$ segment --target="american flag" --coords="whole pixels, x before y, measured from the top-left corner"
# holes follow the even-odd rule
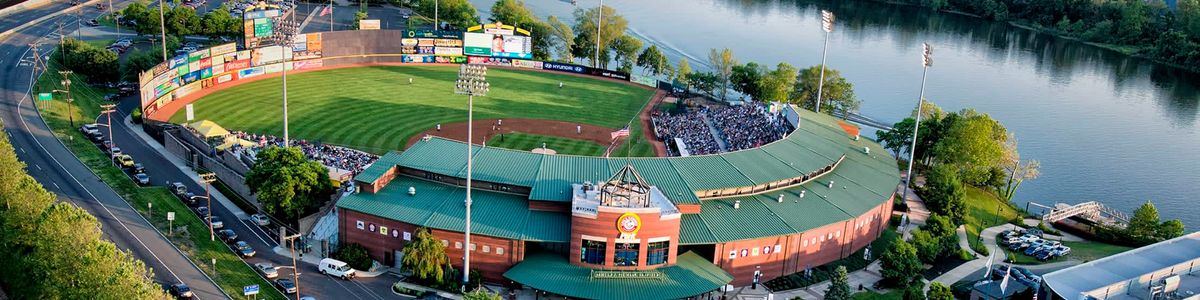
[[[611,139],[616,139],[620,137],[626,137],[630,135],[630,131],[628,126],[620,130],[612,132],[611,135]]]
[[[319,16],[324,16],[329,15],[332,11],[332,5],[328,5],[330,6],[325,6],[320,13]]]
[[[932,46],[927,43],[923,43],[923,52],[922,59],[924,67],[928,67],[932,66]]]

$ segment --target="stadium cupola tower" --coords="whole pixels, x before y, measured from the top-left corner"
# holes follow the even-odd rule
[[[679,210],[657,187],[649,185],[631,165],[625,165],[608,180],[597,184],[586,182],[572,185],[571,250],[572,263],[584,267],[624,270],[646,270],[675,264],[676,251],[681,215]]]

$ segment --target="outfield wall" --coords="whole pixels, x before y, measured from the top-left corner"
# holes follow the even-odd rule
[[[177,56],[141,74],[139,81],[142,109],[146,118],[165,122],[176,112],[188,103],[216,91],[248,82],[279,76],[285,68],[291,73],[375,65],[429,64],[458,64],[469,63],[511,68],[553,72],[585,76],[632,84],[653,90],[657,82],[653,78],[571,64],[502,58],[472,57],[457,55],[418,54],[402,44],[447,39],[421,38],[426,32],[395,30],[370,30],[366,31],[342,31],[311,33],[303,35],[290,48],[275,46],[238,50],[233,42]]]

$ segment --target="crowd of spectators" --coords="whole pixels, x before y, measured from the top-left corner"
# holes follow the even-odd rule
[[[783,119],[769,114],[764,106],[757,105],[739,105],[710,111],[707,118],[712,122],[723,136],[728,151],[734,151],[753,148],[781,139],[789,130]]]
[[[669,143],[674,141],[675,137],[681,139],[685,145],[682,145],[693,155],[714,154],[720,152],[720,147],[712,134],[708,125],[702,117],[705,109],[672,115],[668,114],[658,114],[652,115],[656,134],[660,139]]]
[[[378,156],[368,153],[348,148],[333,145],[314,143],[301,139],[292,141],[292,146],[299,147],[306,157],[319,162],[326,166],[350,171],[356,174],[361,173],[365,168],[378,159]],[[264,147],[273,146],[282,146],[284,139],[270,135],[263,135],[241,132],[233,132],[236,137],[256,143],[254,147],[243,149],[239,144],[230,149],[236,153],[245,154],[252,158]]]
[[[770,114],[764,106],[755,104],[745,104],[736,106],[692,109],[680,114],[656,113],[652,115],[656,134],[661,140],[670,143],[676,138],[681,139],[689,153],[693,155],[713,154],[725,151],[735,151],[757,147],[780,139],[791,129],[785,120]]]

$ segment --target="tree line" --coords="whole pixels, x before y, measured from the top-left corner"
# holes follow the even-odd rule
[[[0,268],[6,276],[0,276],[0,283],[11,297],[18,299],[169,299],[162,288],[151,280],[153,272],[142,262],[103,238],[100,223],[85,210],[68,202],[59,202],[56,197],[25,172],[25,164],[19,161],[7,137],[0,137],[0,225],[0,262]]]
[[[1049,32],[1085,41],[1119,46],[1129,49],[1128,53],[1149,58],[1193,70],[1200,70],[1200,0],[1177,0],[1173,9],[1162,0],[1134,1],[1046,0],[1029,1],[1025,0],[897,0],[903,3],[921,6],[936,10],[959,11],[998,21],[1011,21],[1032,26]]]

